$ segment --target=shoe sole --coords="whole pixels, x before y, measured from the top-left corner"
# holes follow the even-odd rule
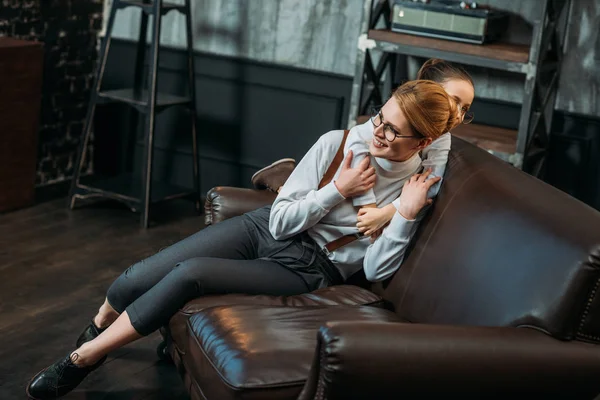
[[[263,168],[258,171],[251,177],[251,181],[253,181],[257,175],[258,175],[266,170],[271,168],[282,163],[287,162],[291,162],[295,163],[296,162],[295,159],[291,158],[283,158],[285,159],[281,159]]]

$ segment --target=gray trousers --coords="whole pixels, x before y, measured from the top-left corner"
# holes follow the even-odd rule
[[[135,330],[142,335],[147,335],[166,324],[175,313],[190,300],[203,295],[232,293],[278,295],[293,295],[309,292],[318,288],[342,283],[339,272],[306,233],[279,242],[273,238],[268,229],[270,206],[207,227],[188,237],[129,267],[110,287],[107,294],[108,303],[119,313],[126,311]]]

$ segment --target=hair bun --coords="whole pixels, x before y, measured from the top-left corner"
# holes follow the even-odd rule
[[[423,65],[423,67],[428,67],[433,66],[439,63],[447,63],[446,61],[438,58],[429,58]]]
[[[470,75],[461,67],[450,63],[442,59],[436,58],[431,58],[424,62],[417,74],[417,80],[431,80],[441,84],[449,80],[454,79],[463,80],[470,83],[474,87],[473,81]]]
[[[401,110],[415,136],[424,137],[434,140],[446,133],[454,126],[457,121],[457,104],[446,92],[441,84],[428,80],[418,80],[407,82],[394,90],[393,96]]]

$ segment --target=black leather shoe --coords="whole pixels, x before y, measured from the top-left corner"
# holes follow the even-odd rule
[[[38,400],[55,399],[63,396],[77,387],[89,373],[98,368],[104,361],[106,357],[104,357],[95,364],[91,366],[80,367],[74,364],[69,354],[67,357],[55,363],[43,370],[33,377],[25,391],[30,399]]]
[[[95,326],[93,319],[90,324],[83,331],[78,338],[76,342],[76,348],[79,348],[83,344],[92,340],[101,334],[106,328],[102,329]]]
[[[279,188],[284,185],[284,184],[291,174],[296,165],[295,160],[291,158],[285,158],[279,160],[264,168],[258,171],[251,177],[251,181],[254,187],[261,190],[266,189],[277,193]]]

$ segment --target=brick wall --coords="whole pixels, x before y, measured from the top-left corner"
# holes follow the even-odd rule
[[[39,139],[37,176],[36,184],[43,185],[70,179],[73,174],[79,140],[82,133],[97,54],[97,38],[102,26],[103,0],[0,0],[0,36],[9,36],[27,40],[36,40],[44,43],[44,71]],[[89,172],[92,167],[90,162],[85,167]]]

